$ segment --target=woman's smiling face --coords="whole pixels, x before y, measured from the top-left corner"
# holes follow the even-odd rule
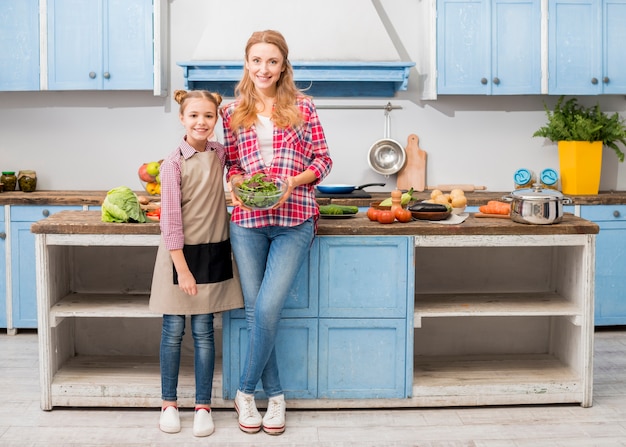
[[[257,43],[250,48],[246,64],[250,79],[258,90],[268,94],[275,92],[277,82],[279,81],[282,71],[284,71],[284,59],[278,47],[272,44],[264,43]]]

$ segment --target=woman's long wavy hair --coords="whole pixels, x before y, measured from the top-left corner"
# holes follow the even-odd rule
[[[283,57],[283,70],[277,84],[275,103],[271,116],[274,125],[284,128],[289,127],[294,127],[302,123],[302,116],[296,105],[296,97],[302,95],[301,91],[297,88],[293,79],[293,69],[288,58],[288,47],[286,41],[280,32],[273,30],[255,31],[248,40],[245,49],[245,60],[248,60],[250,48],[254,45],[260,43],[268,43],[276,46]],[[238,98],[239,102],[232,115],[231,122],[231,130],[236,131],[239,127],[249,128],[257,121],[257,111],[256,106],[261,100],[249,75],[249,71],[245,65],[242,78],[235,88],[235,94]]]

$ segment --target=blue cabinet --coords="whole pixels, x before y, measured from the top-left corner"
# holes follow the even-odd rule
[[[5,207],[0,205],[0,328],[7,328],[7,321],[6,308],[7,310],[6,278],[7,268],[6,270],[7,260],[7,255],[6,244],[7,236],[5,218]]]
[[[494,95],[537,94],[541,93],[541,0],[437,0],[437,93],[442,94],[473,94]]]
[[[626,40],[626,0],[550,0],[549,5],[550,17],[548,37],[549,43],[549,94],[575,94],[579,95],[614,94],[626,94],[626,60],[624,59],[623,44]]]
[[[0,4],[0,91],[27,91],[39,89],[40,60],[39,55],[40,50],[39,41],[39,0],[2,0]]]
[[[53,90],[149,90],[153,88],[153,2],[149,0],[96,0],[87,2],[82,0],[48,0],[48,89]]]
[[[308,261],[300,271],[284,309],[276,347],[281,378],[287,399],[325,398],[403,398],[410,395],[412,384],[412,339],[409,335],[413,325],[413,297],[414,281],[413,246],[411,237],[361,237],[328,236],[316,238]],[[242,369],[241,362],[247,349],[247,332],[243,311],[237,310],[223,315],[224,399],[234,399]]]
[[[82,206],[10,206],[10,212],[11,220],[10,224],[11,252],[10,266],[11,270],[11,302],[12,306],[11,317],[11,328],[37,328],[37,309],[35,236],[30,232],[31,224],[56,212],[64,210],[81,210]]]
[[[599,326],[614,325],[626,325],[626,290],[623,286],[623,281],[626,274],[626,205],[602,205],[598,206],[581,206],[581,217],[596,222],[601,228],[596,240],[595,297],[595,325]]]

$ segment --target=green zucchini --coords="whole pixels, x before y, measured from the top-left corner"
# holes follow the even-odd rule
[[[342,205],[330,204],[328,205],[321,205],[319,208],[320,214],[330,215],[353,214],[358,213],[358,207],[354,206],[348,206]]]

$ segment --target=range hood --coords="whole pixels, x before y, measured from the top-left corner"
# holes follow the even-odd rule
[[[407,90],[409,71],[416,63],[411,62],[341,61],[317,61],[291,61],[294,72],[294,79],[300,89],[304,90],[306,94],[317,97],[393,97],[397,91]],[[185,88],[189,90],[202,89],[219,92],[223,97],[234,97],[234,87],[241,78],[243,70],[243,61],[205,61],[195,60],[176,63],[183,68]]]

